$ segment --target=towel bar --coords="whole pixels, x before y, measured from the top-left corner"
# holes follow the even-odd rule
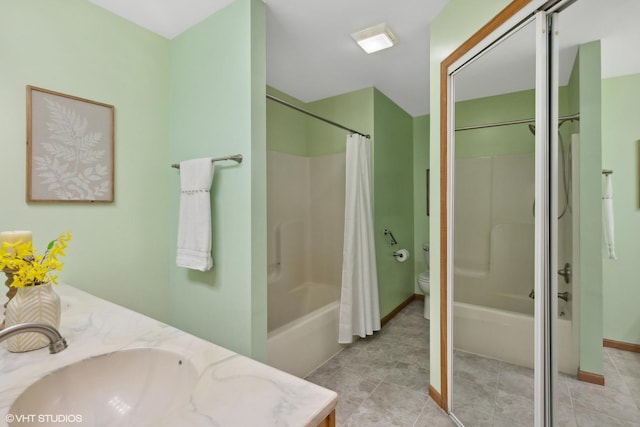
[[[243,160],[243,156],[240,154],[236,154],[238,155],[225,156],[227,157],[214,158],[211,160],[213,164],[214,163],[218,161],[232,160],[240,164]],[[171,164],[172,169],[173,168],[180,169],[180,165],[177,163]]]

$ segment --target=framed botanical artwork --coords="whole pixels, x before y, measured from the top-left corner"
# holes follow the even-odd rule
[[[27,201],[34,202],[114,202],[114,106],[106,104],[27,85]]]

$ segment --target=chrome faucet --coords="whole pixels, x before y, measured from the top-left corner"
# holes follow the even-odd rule
[[[557,295],[558,298],[563,300],[566,302],[570,301],[569,300],[569,292],[567,291],[563,292],[558,292]],[[536,290],[532,289],[528,296],[529,298],[534,299],[535,299],[535,291]]]
[[[50,325],[41,323],[22,323],[6,327],[0,331],[0,342],[22,333],[39,333],[44,335],[50,340],[49,347],[50,353],[53,354],[60,352],[68,347],[65,339],[61,335],[57,329]]]
[[[559,275],[563,276],[565,283],[568,284],[571,282],[571,277],[572,273],[571,264],[567,262],[562,269],[559,269],[558,272]]]

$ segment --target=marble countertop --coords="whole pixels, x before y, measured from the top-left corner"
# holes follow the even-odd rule
[[[335,409],[337,398],[336,393],[196,337],[136,312],[106,301],[62,283],[53,289],[61,296],[62,310],[60,331],[70,346],[59,354],[52,354],[45,348],[25,353],[9,353],[5,342],[0,344],[0,425],[6,425],[6,416],[12,403],[29,385],[55,370],[87,358],[120,350],[140,348],[155,348],[176,352],[192,363],[198,373],[198,381],[191,396],[183,426],[257,427],[262,426],[316,426]]]

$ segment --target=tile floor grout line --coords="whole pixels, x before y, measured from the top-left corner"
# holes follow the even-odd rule
[[[349,351],[349,346],[322,365],[323,366],[335,358],[335,371],[326,377],[324,382],[333,381],[346,371],[357,372],[358,368],[367,373],[366,378],[376,386],[364,397],[355,401],[341,400],[348,405],[340,415],[346,418],[337,420],[337,426],[345,426],[360,420],[368,411],[373,411],[371,416],[392,417],[394,412],[378,411],[374,408],[369,408],[372,395],[377,392],[382,393],[381,386],[391,386],[411,397],[416,409],[421,404],[414,420],[407,417],[408,413],[403,413],[398,420],[403,425],[416,427],[428,411],[429,395],[423,391],[428,386],[429,368],[429,321],[422,316],[422,310],[415,304],[407,306],[409,311],[404,310],[378,334],[364,342],[359,340],[353,343],[360,348]],[[427,377],[425,386],[418,389],[414,388],[420,383],[415,381],[416,372]],[[380,357],[383,366],[378,369],[367,358],[367,353],[372,357]],[[389,355],[385,350],[398,348]],[[444,413],[444,418],[449,420],[448,415]],[[401,365],[406,369],[397,369]],[[311,374],[318,372],[319,368]],[[376,371],[380,376],[375,376]],[[371,424],[378,426],[382,424]]]
[[[576,409],[573,401],[573,397],[570,390],[567,380],[568,379],[560,376],[560,375],[556,375],[558,379],[562,379],[563,383],[569,398],[570,404],[571,413],[572,413],[574,421],[575,421],[575,425],[579,427],[578,424],[578,418],[576,413]]]
[[[419,421],[427,406],[429,400],[427,399],[424,403],[420,412],[414,421],[412,425],[412,427],[417,427],[416,425],[418,421]]]

